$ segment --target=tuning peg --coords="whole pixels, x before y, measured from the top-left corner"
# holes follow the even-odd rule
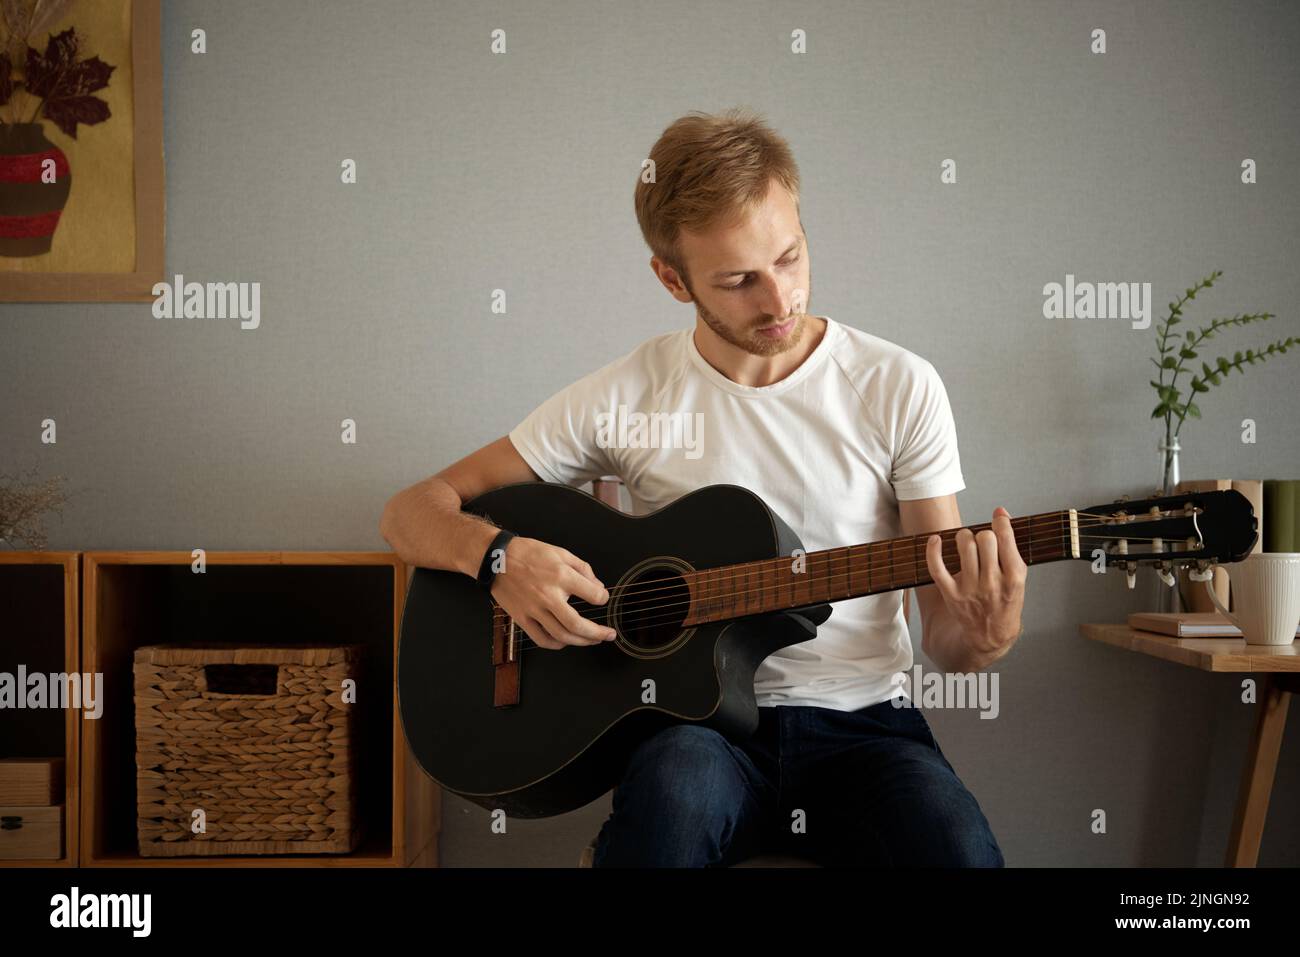
[[[1170,562],[1160,562],[1158,568],[1158,576],[1168,587],[1176,587],[1176,579],[1172,573],[1172,567]]]
[[[1197,561],[1195,568],[1188,568],[1188,578],[1193,581],[1207,581],[1213,579],[1213,562]]]
[[[1131,500],[1131,496],[1129,494],[1125,494],[1114,500],[1114,504],[1122,504]]]
[[[1127,583],[1127,587],[1131,590],[1136,587],[1136,575],[1137,563],[1129,561],[1117,562],[1117,564],[1125,569]],[[1116,554],[1121,555],[1128,555],[1128,543],[1126,538],[1121,538],[1116,540]]]

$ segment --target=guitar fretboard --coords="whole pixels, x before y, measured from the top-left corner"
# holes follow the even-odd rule
[[[926,543],[931,535],[938,534],[942,541],[942,564],[952,574],[959,572],[962,564],[955,539],[960,527],[862,544],[700,570],[683,575],[691,596],[690,611],[683,624],[688,626],[870,595],[933,583],[926,560]],[[1078,525],[1075,510],[1060,510],[1011,519],[1018,552],[1027,566],[1079,557]],[[992,528],[992,522],[967,526],[973,533]]]

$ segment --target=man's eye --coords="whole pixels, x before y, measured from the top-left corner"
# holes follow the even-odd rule
[[[733,290],[741,288],[749,284],[751,277],[747,277],[740,282],[723,286],[723,288]],[[799,261],[799,257],[797,256],[790,259],[777,262],[780,266],[793,265]]]

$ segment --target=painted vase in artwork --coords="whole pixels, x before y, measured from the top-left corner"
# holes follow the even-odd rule
[[[25,257],[48,253],[70,192],[72,179],[67,158],[63,151],[46,137],[43,123],[38,123],[0,124],[0,256]]]
[[[0,257],[31,257],[49,253],[73,183],[67,154],[47,138],[46,121],[75,142],[79,126],[92,126],[107,121],[112,116],[108,102],[91,94],[107,88],[116,67],[95,56],[84,57],[85,39],[71,26],[56,34],[49,30],[76,9],[74,0],[0,0],[0,107],[4,108],[0,118]],[[43,53],[29,42],[45,37]]]

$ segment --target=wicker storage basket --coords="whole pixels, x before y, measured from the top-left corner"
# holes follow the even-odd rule
[[[362,837],[357,812],[353,746],[356,704],[343,702],[343,680],[359,676],[363,645],[250,647],[227,642],[198,645],[163,644],[137,648],[134,660],[137,774],[138,844],[142,856],[313,853],[346,853],[355,849]],[[197,808],[205,813],[205,833],[191,833]]]

